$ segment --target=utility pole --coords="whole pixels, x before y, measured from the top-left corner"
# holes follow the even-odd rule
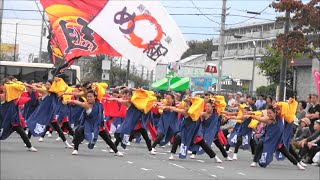
[[[252,75],[252,80],[250,86],[250,92],[252,96],[254,95],[253,90],[254,80],[255,72],[255,68],[256,64],[255,66],[256,62],[256,44],[255,40],[253,40],[254,50],[253,64]]]
[[[121,68],[122,65],[122,57],[120,57],[120,73],[121,71],[122,66]]]
[[[2,33],[2,24],[3,14],[4,4],[4,0],[0,0],[1,1],[0,4],[0,45],[1,47],[2,39],[1,37]]]
[[[43,31],[44,26],[43,28],[44,24],[44,14],[45,14],[43,10],[42,15],[42,23],[41,27],[40,42],[40,46],[39,50],[38,63],[41,63],[41,60],[42,56],[41,58],[42,54],[41,56],[42,52],[42,43],[43,35],[44,34]]]
[[[142,71],[141,75],[142,81],[144,78],[143,79],[144,74],[144,66],[142,66]]]
[[[286,83],[286,79],[288,59],[288,50],[286,47],[283,51],[283,58],[281,64],[280,82],[279,92],[278,101],[285,101]],[[289,27],[290,11],[287,10],[286,12],[286,16],[284,34],[287,34],[289,31]]]
[[[225,30],[226,12],[226,4],[227,0],[223,0],[222,7],[221,23],[220,36],[220,41],[218,51],[219,55],[218,74],[218,78],[216,83],[216,89],[217,93],[220,93],[221,89],[222,75],[223,59],[224,55],[224,50],[225,34]]]
[[[127,66],[126,79],[126,86],[128,86],[129,77],[130,71],[130,61],[128,58],[127,62]]]
[[[150,82],[153,83],[153,76],[154,70],[152,70],[151,73]]]
[[[147,70],[147,81],[149,81],[149,70]]]
[[[14,58],[13,56],[14,60],[15,61],[16,61],[16,57],[17,45],[17,33],[18,27],[18,23],[16,23],[16,28],[15,35],[15,39],[14,52]]]

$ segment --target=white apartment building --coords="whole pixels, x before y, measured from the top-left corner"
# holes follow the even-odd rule
[[[243,85],[248,86],[252,83],[253,64],[254,54],[254,50],[256,47],[256,64],[257,64],[263,60],[262,58],[266,51],[266,47],[275,40],[277,35],[284,32],[284,24],[276,22],[260,22],[226,29],[226,36],[225,47],[222,70],[222,76],[230,76],[235,79],[240,79]],[[256,65],[254,74],[254,79],[253,90],[255,91],[257,87],[270,84],[269,83],[266,77],[260,74],[260,70]],[[220,64],[219,63],[218,51],[212,51],[212,59],[206,63]],[[213,45],[219,47],[219,39],[213,39]],[[234,36],[235,34],[238,38]]]

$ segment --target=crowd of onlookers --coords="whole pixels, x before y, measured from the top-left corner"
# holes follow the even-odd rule
[[[311,163],[313,162],[319,165],[320,163],[320,108],[319,99],[318,95],[314,94],[309,94],[306,100],[301,100],[297,96],[296,100],[298,103],[296,114],[296,118],[294,121],[292,141],[291,143],[293,148],[299,155],[305,163]],[[259,95],[258,98],[250,96],[244,95],[240,92],[228,94],[227,107],[230,111],[235,110],[239,103],[245,103],[250,106],[253,111],[258,110],[264,110],[268,104],[273,105],[276,103],[276,100],[270,96],[264,97],[263,95]],[[253,138],[259,138],[263,132],[263,124],[259,124],[255,130],[254,129]],[[227,129],[232,129],[232,124],[228,124],[223,127]]]

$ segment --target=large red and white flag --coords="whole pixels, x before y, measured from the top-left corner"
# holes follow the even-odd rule
[[[179,29],[174,21],[163,7],[159,1],[129,1],[109,0],[103,9],[88,26],[97,33],[107,42],[121,54],[125,57],[133,61],[150,69],[154,69],[158,62],[166,63],[170,62],[174,62],[180,59],[182,54],[186,51],[188,47]]]

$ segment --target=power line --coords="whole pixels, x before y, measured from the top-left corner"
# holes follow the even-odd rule
[[[204,15],[204,13],[196,6],[192,0],[191,1],[191,2],[196,9],[208,19],[208,20],[217,24],[219,25],[221,24],[213,20],[206,15]]]
[[[19,27],[20,25],[29,26],[40,26],[42,25],[28,24],[18,23]],[[14,23],[2,23],[0,24],[13,25],[17,25]]]
[[[29,36],[40,37],[42,36],[31,34],[18,33],[16,33],[20,35]],[[10,33],[14,33],[16,32],[7,31],[6,32]]]
[[[241,24],[250,20],[256,17],[258,14],[255,15],[246,20],[239,22],[231,24],[225,24],[228,25],[234,25]],[[261,12],[260,10],[260,14],[266,10],[269,6],[270,5],[266,6]]]

